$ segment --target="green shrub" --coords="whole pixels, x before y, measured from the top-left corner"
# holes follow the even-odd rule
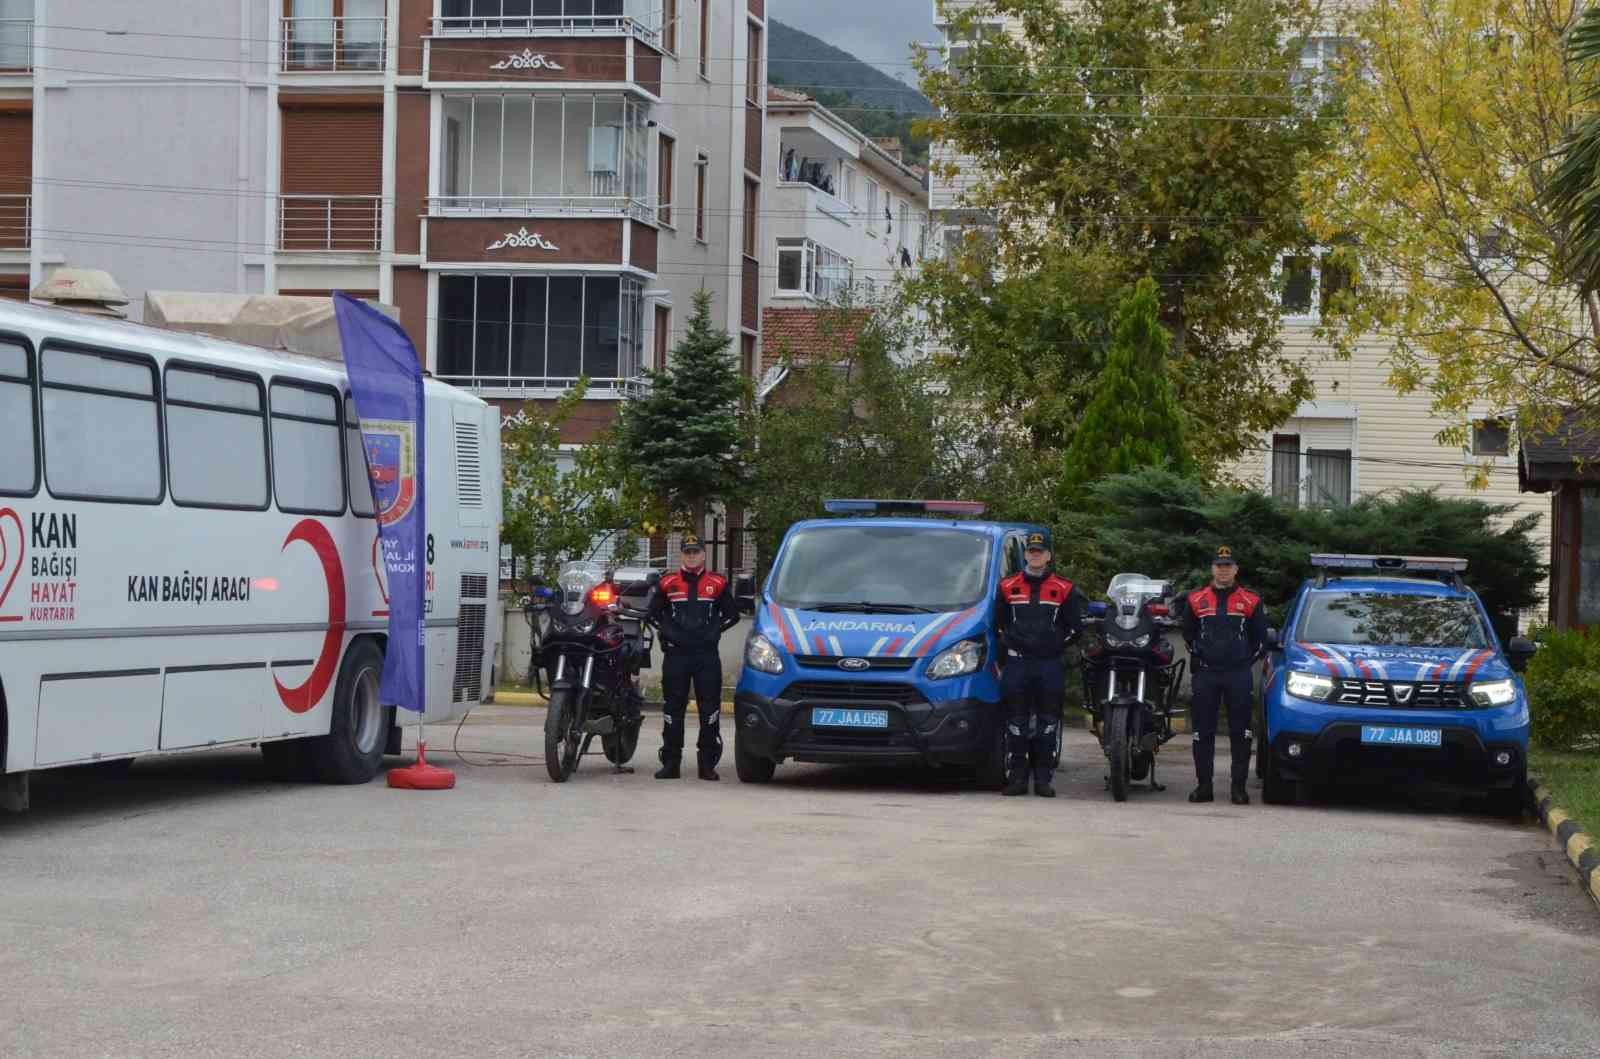
[[[1539,634],[1540,649],[1530,662],[1525,678],[1530,703],[1532,738],[1542,747],[1552,750],[1564,750],[1592,746],[1600,735],[1600,637],[1591,637],[1579,631],[1559,631],[1548,629]]]

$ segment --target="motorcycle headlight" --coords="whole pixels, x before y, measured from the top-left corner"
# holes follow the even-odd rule
[[[934,679],[954,677],[975,672],[982,664],[984,651],[982,643],[976,640],[964,640],[939,653],[930,664],[927,671],[927,676]]]
[[[1512,702],[1516,696],[1516,688],[1512,679],[1499,680],[1473,683],[1470,687],[1470,695],[1474,703],[1481,707],[1503,706]]]
[[[562,603],[562,609],[565,614],[572,615],[580,614],[585,606],[584,596],[580,593],[576,594],[569,592]]]
[[[747,643],[745,653],[745,661],[752,668],[764,673],[775,674],[783,672],[784,664],[781,655],[768,638],[758,633],[751,635]]]
[[[1331,695],[1334,689],[1334,682],[1326,676],[1300,671],[1293,671],[1288,675],[1287,690],[1290,695],[1300,698],[1315,701],[1326,701]]]
[[[1131,642],[1133,647],[1140,648],[1146,648],[1150,643],[1152,638],[1150,633],[1142,634]]]

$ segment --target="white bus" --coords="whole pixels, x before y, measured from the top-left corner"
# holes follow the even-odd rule
[[[286,354],[62,310],[0,302],[0,790],[5,808],[26,808],[30,771],[221,746],[259,744],[270,763],[283,772],[339,783],[365,782],[400,745],[394,711],[378,706],[376,692],[386,639],[387,605],[365,458],[342,362]],[[499,412],[466,392],[426,381],[427,721],[449,720],[493,690],[500,517]]]

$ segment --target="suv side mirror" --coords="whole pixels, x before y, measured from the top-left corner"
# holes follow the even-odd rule
[[[1538,650],[1538,644],[1522,636],[1517,636],[1512,638],[1507,647],[1509,662],[1513,670],[1519,672],[1525,670],[1528,663]]]

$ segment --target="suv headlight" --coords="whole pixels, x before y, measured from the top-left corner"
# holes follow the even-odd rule
[[[954,677],[974,672],[982,665],[984,653],[982,642],[975,640],[964,640],[943,651],[935,657],[928,667],[927,676],[934,679]]]
[[[1508,679],[1494,681],[1476,682],[1470,685],[1470,697],[1476,705],[1482,707],[1502,706],[1511,703],[1516,698],[1516,688],[1514,682]]]
[[[775,674],[783,672],[784,664],[781,655],[769,639],[758,633],[751,635],[747,643],[745,653],[745,661],[750,667],[764,673]]]
[[[1326,676],[1300,671],[1291,671],[1287,679],[1287,690],[1290,695],[1300,698],[1318,702],[1325,701],[1330,697],[1334,689],[1334,682]]]

